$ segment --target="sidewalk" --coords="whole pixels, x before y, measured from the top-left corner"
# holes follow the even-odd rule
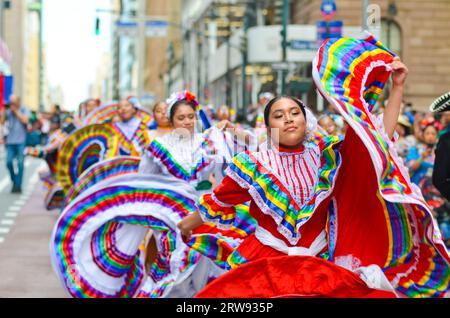
[[[52,268],[50,258],[49,249],[49,245],[51,233],[58,216],[58,210],[47,211],[43,204],[44,193],[41,187],[41,183],[37,182],[34,191],[19,213],[13,226],[4,241],[0,246],[0,297],[5,298],[66,298],[67,296],[59,282]]]

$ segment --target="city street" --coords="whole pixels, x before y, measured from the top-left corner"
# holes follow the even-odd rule
[[[1,146],[0,155],[0,260],[0,295],[7,298],[16,297],[24,298],[32,297],[57,298],[66,296],[56,277],[51,266],[49,251],[49,242],[53,225],[57,219],[57,210],[47,211],[43,205],[44,191],[41,189],[42,185],[38,180],[37,170],[45,163],[41,160],[28,157],[25,162],[25,170],[23,194],[10,194],[11,186],[5,162],[5,151]]]
[[[450,28],[450,0],[63,0],[0,0],[0,298],[175,298],[180,300],[205,298],[238,299],[311,298],[450,298]],[[191,307],[183,305],[177,312],[192,312]]]

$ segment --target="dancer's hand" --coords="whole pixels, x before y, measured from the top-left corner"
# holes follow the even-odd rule
[[[220,121],[220,122],[216,124],[216,127],[220,130],[224,130],[228,128],[234,128],[234,125],[230,122],[227,120],[224,120]]]
[[[405,64],[401,61],[399,57],[395,57],[392,64],[391,65],[392,71],[393,69],[392,76],[392,82],[394,86],[403,86],[406,80],[409,71]]]
[[[185,240],[189,240],[191,238],[192,234],[192,230],[203,224],[203,221],[199,213],[196,211],[183,219],[183,220],[178,223],[177,226],[179,228],[182,235],[185,239]]]
[[[178,226],[179,226],[181,233],[182,236],[184,241],[187,241],[191,239],[192,235],[192,231],[190,230],[188,230],[181,226],[180,228],[180,225],[181,221]]]

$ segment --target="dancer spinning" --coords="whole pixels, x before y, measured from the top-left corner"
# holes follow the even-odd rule
[[[131,156],[142,156],[146,146],[150,142],[150,138],[148,130],[148,118],[139,118],[138,113],[140,109],[140,106],[137,99],[133,97],[129,97],[121,100],[117,106],[117,112],[118,118],[112,125],[117,130],[119,138],[119,151],[120,155]]]
[[[47,167],[39,171],[39,176],[47,191],[44,201],[47,210],[57,209],[61,208],[64,198],[63,189],[56,179],[56,166],[58,153],[64,141],[71,132],[71,129],[62,128],[60,116],[54,115],[50,120],[50,124],[49,137],[47,143],[43,146],[28,147],[24,150],[26,155],[44,159],[47,163]]]
[[[250,213],[257,221],[256,232],[245,239],[227,258],[228,266],[235,269],[218,279],[200,293],[199,297],[240,297],[315,296],[358,297],[370,295],[375,289],[387,292],[384,296],[391,295],[417,297],[444,297],[449,290],[450,260],[439,233],[434,225],[430,211],[423,198],[412,185],[391,141],[399,114],[404,84],[408,71],[405,65],[371,36],[364,40],[348,39],[327,40],[321,47],[313,68],[314,78],[319,89],[350,125],[343,142],[332,136],[322,138],[315,134],[316,121],[302,102],[292,97],[282,96],[271,100],[265,108],[264,117],[270,140],[269,150],[240,154],[233,159],[222,182],[212,193],[201,197],[199,210],[187,217],[178,225],[186,239],[190,239],[193,230],[204,222],[213,222],[222,227],[236,226],[234,205],[251,200]],[[370,113],[377,97],[389,76],[388,70],[392,70],[392,88],[388,104],[382,117],[376,118]],[[324,261],[320,262],[318,257],[327,259],[340,267]],[[244,284],[260,288],[243,288]],[[327,282],[318,285],[316,279]]]
[[[216,126],[203,133],[195,133],[196,111],[197,102],[190,92],[175,93],[168,102],[170,118],[174,131],[162,137],[156,137],[148,147],[148,151],[141,161],[138,173],[122,173],[117,177],[110,175],[105,180],[88,187],[83,187],[79,194],[68,203],[55,227],[52,242],[52,257],[55,270],[68,292],[75,297],[191,297],[204,287],[211,279],[220,276],[224,271],[212,261],[184,244],[176,224],[195,209],[195,203],[200,194],[208,192],[212,187],[211,175],[217,171],[216,178],[220,179],[223,156],[217,149],[226,149],[214,146],[224,141]],[[148,248],[142,246],[150,230],[153,237]],[[89,180],[89,171],[83,175]]]

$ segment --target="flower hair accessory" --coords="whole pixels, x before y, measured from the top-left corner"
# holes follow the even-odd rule
[[[186,90],[182,91],[173,93],[166,101],[168,105],[168,114],[170,114],[171,110],[175,103],[179,102],[180,101],[185,100],[192,103],[193,104],[197,107],[199,104],[194,94]]]
[[[420,128],[421,130],[425,130],[428,126],[432,126],[436,128],[439,132],[441,130],[441,126],[439,122],[439,121],[432,117],[427,117],[420,121]]]

